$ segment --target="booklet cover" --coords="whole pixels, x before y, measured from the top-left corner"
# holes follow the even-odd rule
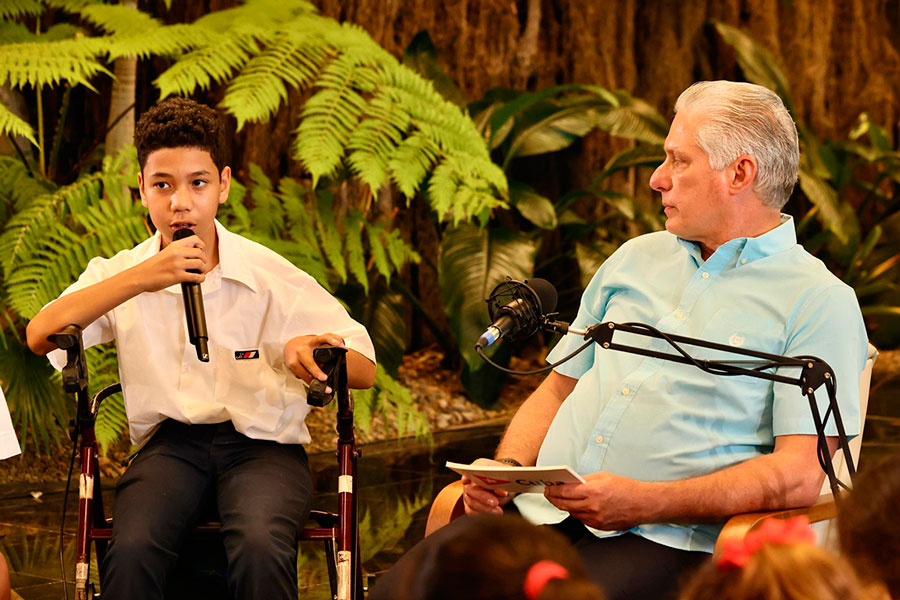
[[[570,483],[584,483],[584,479],[567,466],[539,466],[518,467],[507,465],[471,465],[452,462],[448,461],[445,466],[454,471],[469,478],[483,487],[489,489],[499,489],[519,493],[542,492],[546,486],[560,485]]]

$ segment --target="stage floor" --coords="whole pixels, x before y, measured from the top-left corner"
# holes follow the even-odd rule
[[[445,460],[469,462],[479,456],[491,456],[503,429],[499,424],[440,433],[435,438],[434,450],[412,441],[379,443],[365,446],[359,463],[360,529],[364,572],[374,577],[386,570],[408,549],[422,538],[431,501],[441,488],[459,477],[443,467]],[[25,600],[58,600],[63,597],[59,555],[59,529],[65,482],[55,482],[43,485],[21,484],[0,487],[0,548],[10,564],[12,589]],[[303,542],[299,548],[298,569],[300,597],[305,600],[331,600],[323,545],[315,542]],[[316,508],[333,511],[337,508],[337,462],[333,452],[309,457],[317,491]],[[64,554],[69,584],[69,598],[74,598],[74,544],[77,516],[77,475],[74,490],[70,490],[64,536]],[[113,500],[113,481],[104,481],[103,499],[109,515]],[[91,566],[92,578],[96,579],[96,563]]]

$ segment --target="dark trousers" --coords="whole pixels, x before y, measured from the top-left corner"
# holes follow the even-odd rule
[[[162,424],[117,483],[112,538],[106,557],[100,567],[102,597],[108,600],[133,600],[141,598],[162,598],[187,532],[209,514],[210,499],[217,510],[228,564],[227,577],[231,597],[238,599],[297,599],[297,539],[311,509],[312,483],[304,447],[251,439],[235,431],[230,422],[213,425],[187,425],[170,419]]]
[[[598,538],[588,531],[582,523],[571,517],[559,524],[544,526],[556,528],[573,543],[581,558],[589,578],[605,591],[607,600],[666,600],[676,598],[679,585],[682,579],[711,556],[707,553],[687,551],[667,547],[633,534],[626,534],[610,538]],[[423,540],[402,557],[391,569],[379,577],[369,595],[369,600],[390,600],[403,596],[400,592],[431,548],[453,538],[468,517],[461,517]],[[510,505],[503,510],[515,514],[515,507]]]

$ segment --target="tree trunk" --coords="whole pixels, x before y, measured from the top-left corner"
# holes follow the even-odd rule
[[[137,61],[137,57],[121,57],[115,60],[114,69],[115,78],[112,85],[110,108],[107,123],[107,132],[105,138],[105,156],[116,155],[125,146],[133,143],[134,120],[134,113]],[[137,10],[137,0],[120,0],[120,4]]]

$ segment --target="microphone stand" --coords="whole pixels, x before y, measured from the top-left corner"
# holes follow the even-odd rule
[[[820,465],[828,479],[836,503],[840,501],[840,488],[850,489],[837,479],[828,448],[825,424],[831,416],[834,420],[840,449],[843,453],[852,481],[856,474],[836,396],[836,377],[831,367],[823,360],[814,356],[787,357],[683,336],[664,333],[648,325],[637,323],[622,323],[606,322],[590,326],[585,331],[569,327],[568,323],[552,320],[553,315],[548,315],[543,318],[542,328],[546,330],[581,335],[587,342],[593,342],[602,348],[636,354],[678,363],[693,365],[708,373],[726,376],[745,376],[798,386],[808,400],[817,436],[817,452]],[[612,340],[617,331],[666,340],[679,354],[668,353],[617,343]],[[680,347],[678,343],[701,347],[753,358],[754,360],[699,360],[692,357]],[[828,395],[828,408],[822,417],[815,397],[815,391],[824,384]],[[782,368],[798,368],[800,372],[796,378],[767,372],[763,369]],[[587,347],[588,343],[550,368],[562,363]],[[485,360],[489,360],[483,353],[479,353]]]

